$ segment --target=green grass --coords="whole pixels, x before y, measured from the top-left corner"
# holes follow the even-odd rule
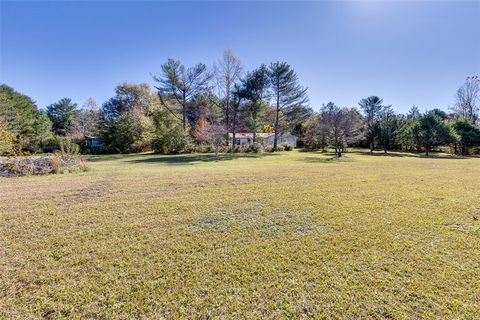
[[[451,158],[441,154],[428,159],[417,154],[397,153],[387,156],[354,152],[341,159],[319,153],[295,151],[261,155],[224,155],[217,161],[213,155],[187,155],[167,156],[147,155],[99,156],[89,158],[92,170],[84,173],[0,179],[0,318],[24,319],[33,318],[90,318],[101,319],[158,318],[175,319],[239,318],[243,319],[316,318],[475,319],[480,315],[480,222],[473,219],[474,208],[480,209],[480,158]]]

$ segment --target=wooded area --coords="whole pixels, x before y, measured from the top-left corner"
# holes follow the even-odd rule
[[[412,150],[428,152],[442,148],[453,153],[465,155],[479,152],[480,140],[479,118],[480,100],[480,79],[476,76],[467,77],[465,82],[455,94],[455,103],[448,113],[438,108],[421,113],[418,107],[413,106],[407,114],[399,114],[379,97],[371,96],[361,99],[356,107],[338,106],[332,101],[320,106],[309,106],[307,92],[293,68],[287,62],[277,62],[261,66],[254,70],[243,72],[242,64],[231,49],[227,49],[212,69],[201,63],[186,68],[180,61],[170,59],[162,65],[161,72],[153,75],[155,85],[123,83],[115,87],[115,95],[99,106],[91,97],[81,106],[67,97],[40,109],[33,99],[4,84],[0,88],[0,154],[9,155],[66,150],[75,153],[127,153],[149,151],[164,153],[263,151],[276,151],[280,149],[278,137],[288,132],[298,137],[298,147],[325,150],[332,147],[338,157],[349,147],[367,147],[371,150]],[[229,132],[234,140],[237,132],[250,132],[253,136],[253,145],[241,149],[229,140]],[[273,145],[266,146],[256,137],[259,132],[275,134]],[[85,142],[90,137],[102,142],[100,146],[92,146]]]

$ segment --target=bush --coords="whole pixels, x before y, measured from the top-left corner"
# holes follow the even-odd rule
[[[263,145],[259,143],[255,143],[246,147],[246,151],[244,152],[261,153],[263,152]]]
[[[293,150],[293,146],[286,142],[282,142],[279,147],[279,148],[283,149],[279,151],[291,151]]]
[[[80,147],[78,144],[74,143],[70,137],[65,137],[60,139],[60,150],[62,154],[71,155],[75,155],[79,153],[80,151]]]
[[[273,146],[274,145],[268,145],[264,147],[264,151],[267,152],[272,152],[274,151]]]
[[[199,144],[194,147],[194,152],[201,153],[210,153],[214,152],[214,147],[210,144]]]
[[[47,140],[46,140],[45,144],[43,148],[43,152],[48,153],[52,153],[56,151],[60,150],[61,142],[61,137],[57,135],[54,135]]]
[[[470,152],[471,155],[480,155],[480,148],[473,148]]]

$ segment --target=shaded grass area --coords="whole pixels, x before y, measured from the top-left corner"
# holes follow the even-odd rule
[[[424,159],[416,155],[372,156],[363,151],[350,152],[338,160],[331,154],[293,151],[266,155],[223,155],[219,162],[210,155],[159,155],[93,156],[92,171],[79,174],[0,179],[0,318],[168,318],[270,318],[425,318],[476,318],[480,312],[480,223],[473,219],[474,209],[480,207],[480,159],[458,159],[439,154],[437,158]]]
[[[254,158],[258,159],[266,157],[277,156],[278,153],[224,153],[217,156],[214,154],[192,154],[170,155],[155,155],[147,157],[137,158],[128,161],[139,163],[152,163],[177,164],[192,164],[200,162],[213,162],[226,161],[245,158]]]

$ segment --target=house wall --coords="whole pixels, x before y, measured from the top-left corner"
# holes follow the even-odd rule
[[[251,144],[252,144],[250,140],[249,142],[250,139],[244,138],[236,138],[237,142],[236,144],[235,142],[235,146],[247,146]],[[231,146],[233,142],[234,143],[232,139],[231,139],[229,143],[230,143]],[[238,142],[239,140],[239,144]]]
[[[286,142],[292,146],[295,147],[297,146],[297,137],[290,135],[287,135],[283,136],[279,136],[278,139],[278,144],[283,143],[281,142]],[[234,144],[237,146],[248,146],[252,144],[253,144],[252,139],[248,138],[237,138],[235,139],[240,141],[240,144],[236,143]],[[274,135],[272,135],[265,138],[258,138],[258,141],[262,141],[264,146],[265,145],[273,145],[274,141]],[[231,146],[233,143],[232,139],[231,140],[231,137],[229,142]]]
[[[86,141],[86,145],[90,147],[102,147],[106,144],[104,142],[98,139],[87,139]]]
[[[297,146],[297,138],[293,136],[289,135],[287,136],[279,136],[278,139],[278,144],[283,143],[281,142],[286,142],[292,146],[295,147]],[[274,143],[274,137],[273,135],[269,137],[264,139],[264,144],[267,145],[273,145]]]

